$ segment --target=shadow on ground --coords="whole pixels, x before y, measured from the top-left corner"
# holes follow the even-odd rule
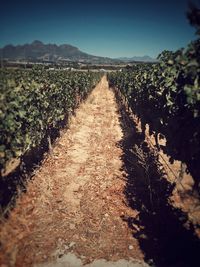
[[[156,154],[149,150],[145,141],[143,134],[137,131],[136,126],[134,122],[122,106],[119,106],[119,111],[121,116],[120,120],[124,135],[124,137],[120,144],[124,152],[122,157],[123,163],[123,168],[128,175],[126,187],[124,192],[128,203],[131,208],[140,212],[136,218],[123,216],[121,220],[125,220],[133,231],[133,236],[138,239],[140,247],[145,256],[145,261],[153,266],[160,267],[189,267],[198,266],[200,258],[200,244],[199,240],[194,233],[194,227],[188,221],[187,215],[179,209],[173,207],[169,202],[169,197],[171,194],[174,186],[164,178],[164,174],[161,167],[158,163]]]
[[[51,148],[50,149],[49,137],[51,141],[51,145],[53,145],[58,137],[60,137],[60,130],[67,126],[68,118],[67,115],[64,120],[60,124],[58,128],[49,129],[47,133],[41,142],[39,146],[33,148],[22,156],[20,160],[20,163],[15,170],[8,174],[6,177],[2,177],[0,173],[0,217],[8,217],[10,211],[15,205],[17,197],[23,192],[26,192],[26,185],[29,180],[34,176],[34,172],[42,163],[45,157],[45,154],[49,152]]]

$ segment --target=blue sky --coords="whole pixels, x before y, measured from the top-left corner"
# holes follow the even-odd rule
[[[150,0],[92,0],[75,0],[71,1],[65,0],[25,0],[27,1],[18,0],[12,1],[8,0],[1,3],[0,14],[0,48],[9,43],[18,44],[30,43],[34,40],[40,40],[46,43],[53,43],[60,44],[67,43],[78,47],[83,51],[95,55],[112,57],[129,56],[138,56],[147,55],[155,57],[163,50],[175,50],[186,45],[192,40],[196,38],[194,33],[195,31],[189,24],[186,15],[188,4],[188,0],[170,0],[166,1]],[[200,4],[200,0],[193,0],[194,3]]]

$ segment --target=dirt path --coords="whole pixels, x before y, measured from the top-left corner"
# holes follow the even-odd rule
[[[120,216],[128,216],[135,217],[138,213],[127,206],[123,191],[125,186],[125,173],[121,170],[122,164],[122,149],[119,144],[122,136],[114,93],[108,89],[108,85],[105,76],[88,98],[79,108],[71,120],[69,129],[64,131],[53,150],[28,186],[27,192],[19,199],[16,207],[7,223],[2,227],[1,236],[3,253],[0,258],[5,266],[79,266],[83,264],[87,266],[147,266],[143,261],[143,255],[139,247],[137,240],[133,238],[131,230]]]

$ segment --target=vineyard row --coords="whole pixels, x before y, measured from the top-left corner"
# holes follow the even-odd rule
[[[198,186],[200,179],[200,170],[199,166],[200,158],[200,38],[189,45],[186,49],[182,49],[175,52],[165,51],[159,55],[159,63],[153,64],[146,64],[136,65],[129,69],[120,72],[110,73],[108,77],[110,85],[117,88],[125,98],[128,105],[141,121],[143,132],[145,132],[145,128],[148,123],[150,135],[154,135],[158,145],[158,136],[166,138],[167,144],[163,149],[166,154],[170,156],[171,160],[180,160],[186,164],[195,181],[195,185]]]
[[[81,73],[62,71],[50,71],[40,68],[36,68],[31,70],[10,70],[2,69],[0,72],[0,128],[0,165],[1,175],[5,170],[7,165],[13,158],[17,158],[21,159],[25,153],[35,147],[40,146],[41,142],[44,138],[48,138],[50,132],[54,129],[58,129],[61,125],[73,111],[80,101],[84,99],[100,79],[101,73],[81,72]]]

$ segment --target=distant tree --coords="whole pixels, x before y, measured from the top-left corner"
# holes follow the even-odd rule
[[[195,6],[193,3],[190,3],[188,12],[187,13],[187,17],[191,25],[195,27],[196,29],[196,34],[199,35],[200,35],[200,8]]]

